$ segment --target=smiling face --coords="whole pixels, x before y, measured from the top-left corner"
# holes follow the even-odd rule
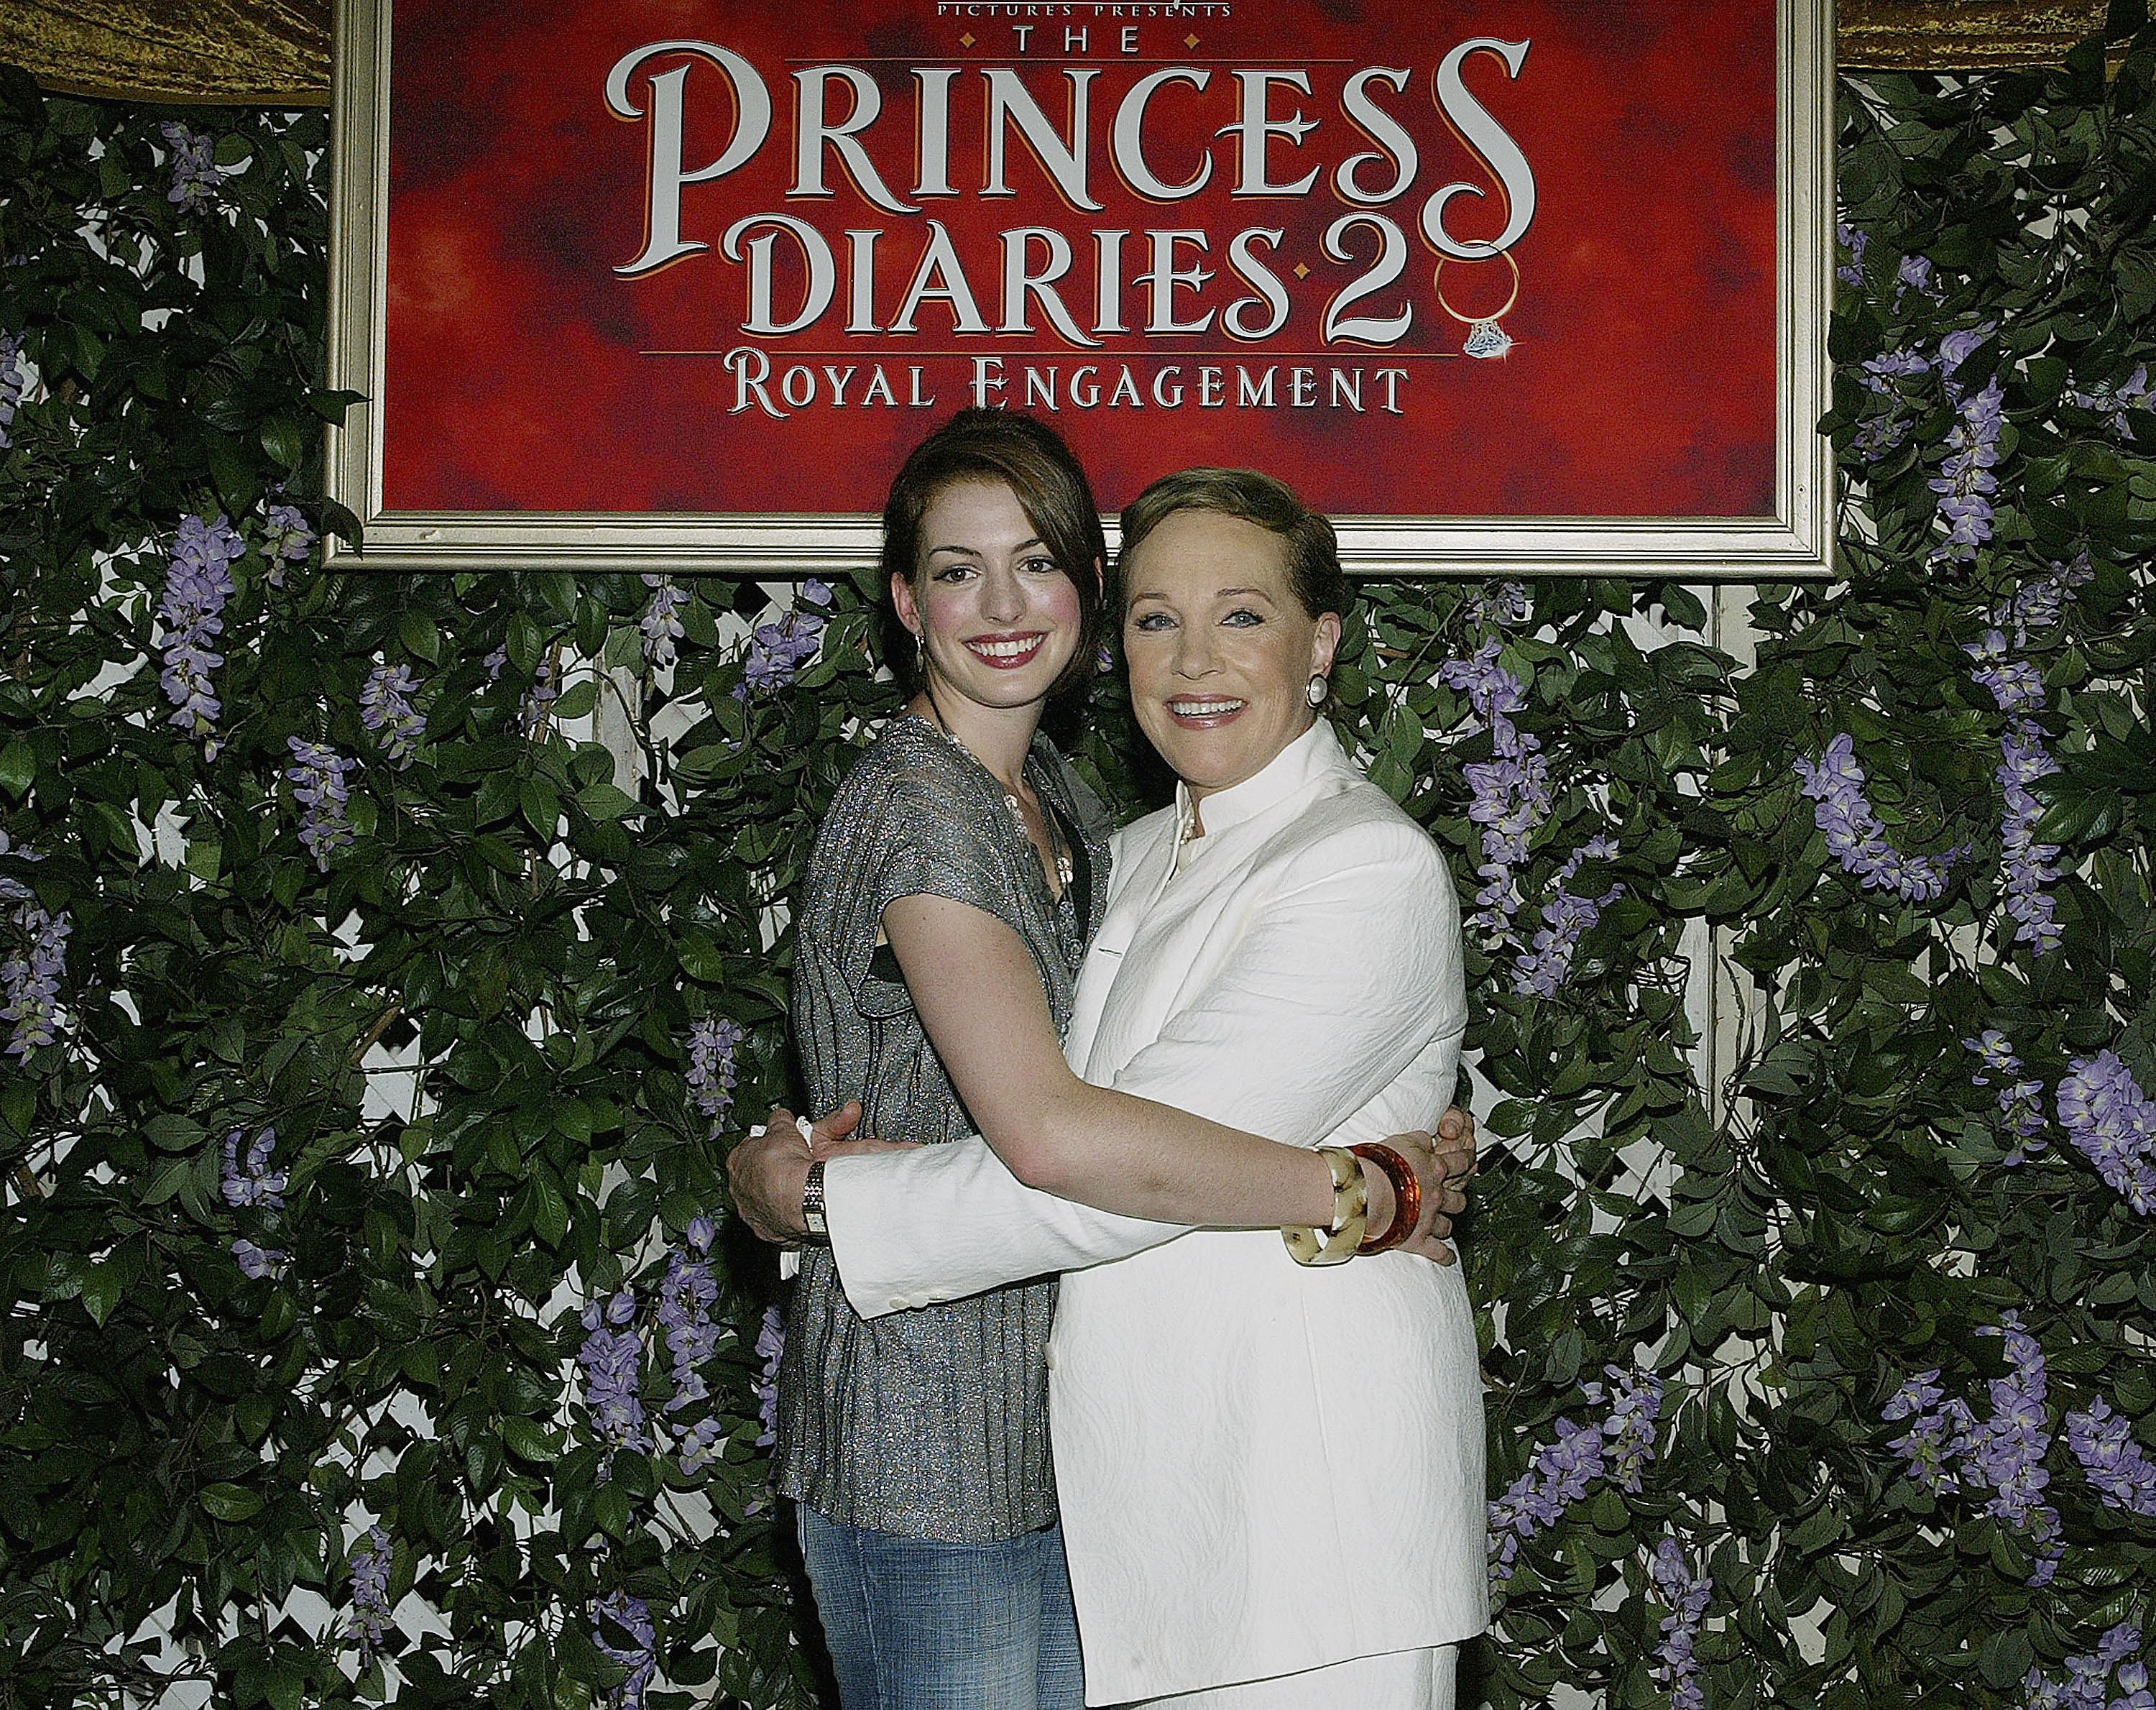
[[[1122,627],[1132,703],[1142,729],[1196,799],[1252,778],[1312,724],[1314,716],[1306,696],[1311,677],[1328,674],[1341,630],[1337,614],[1309,615],[1291,590],[1286,540],[1255,523],[1215,511],[1192,508],[1168,515],[1126,554],[1122,573],[1129,598]]]
[[[1078,646],[1083,624],[1076,588],[1050,553],[1011,488],[1002,481],[965,480],[951,483],[937,492],[921,515],[916,572],[911,580],[894,573],[891,590],[900,619],[915,637],[926,639],[927,680],[947,716],[953,696],[991,709],[1033,706],[1048,696]]]

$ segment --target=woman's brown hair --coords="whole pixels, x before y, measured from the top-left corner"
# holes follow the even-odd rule
[[[1168,516],[1188,510],[1211,511],[1245,520],[1281,537],[1287,544],[1287,567],[1291,589],[1312,619],[1327,613],[1345,615],[1349,590],[1339,559],[1335,531],[1327,517],[1309,509],[1288,485],[1274,477],[1250,470],[1197,467],[1168,475],[1148,485],[1122,513],[1118,572],[1134,548]],[[1118,608],[1127,603],[1127,590],[1118,585]]]

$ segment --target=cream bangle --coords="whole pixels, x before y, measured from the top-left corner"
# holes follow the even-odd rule
[[[1367,1215],[1367,1187],[1360,1160],[1345,1148],[1322,1146],[1316,1149],[1328,1164],[1334,1190],[1333,1219],[1330,1229],[1322,1231],[1312,1226],[1286,1225],[1281,1230],[1287,1250],[1298,1264],[1319,1266],[1341,1264],[1353,1256],[1363,1237]]]

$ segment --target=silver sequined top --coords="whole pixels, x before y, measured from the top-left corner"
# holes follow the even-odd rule
[[[1052,900],[1038,856],[993,776],[959,743],[911,714],[894,720],[854,766],[822,825],[801,894],[792,1000],[793,1025],[811,1107],[819,1113],[856,1096],[865,1107],[860,1132],[890,1140],[938,1144],[977,1132],[917,1019],[891,951],[876,945],[884,908],[898,896],[932,893],[981,908],[1014,927],[1032,951],[1059,1034],[1067,1027],[1077,973],[1106,893],[1107,816],[1050,743],[1037,737],[1026,763],[1028,780],[1072,844],[1073,881]],[[834,1522],[923,1538],[979,1543],[1014,1537],[1056,1517],[1047,1425],[1045,1354],[1056,1295],[1052,1276],[865,1322],[844,1299],[829,1250],[808,1250],[794,1288],[778,1379],[778,1487]]]

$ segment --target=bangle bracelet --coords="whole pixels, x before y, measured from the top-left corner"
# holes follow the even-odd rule
[[[1329,1166],[1334,1191],[1333,1219],[1329,1228],[1322,1231],[1312,1226],[1286,1225],[1281,1230],[1287,1249],[1298,1264],[1322,1266],[1343,1263],[1355,1254],[1362,1241],[1366,1224],[1367,1189],[1358,1159],[1346,1148],[1322,1146],[1316,1148]]]
[[[1363,1255],[1379,1253],[1402,1245],[1414,1230],[1419,1218],[1422,1195],[1419,1180],[1407,1159],[1394,1148],[1379,1143],[1365,1143],[1348,1148],[1358,1158],[1366,1159],[1383,1172],[1392,1184],[1395,1199],[1392,1222],[1382,1235],[1364,1238],[1357,1250]]]

